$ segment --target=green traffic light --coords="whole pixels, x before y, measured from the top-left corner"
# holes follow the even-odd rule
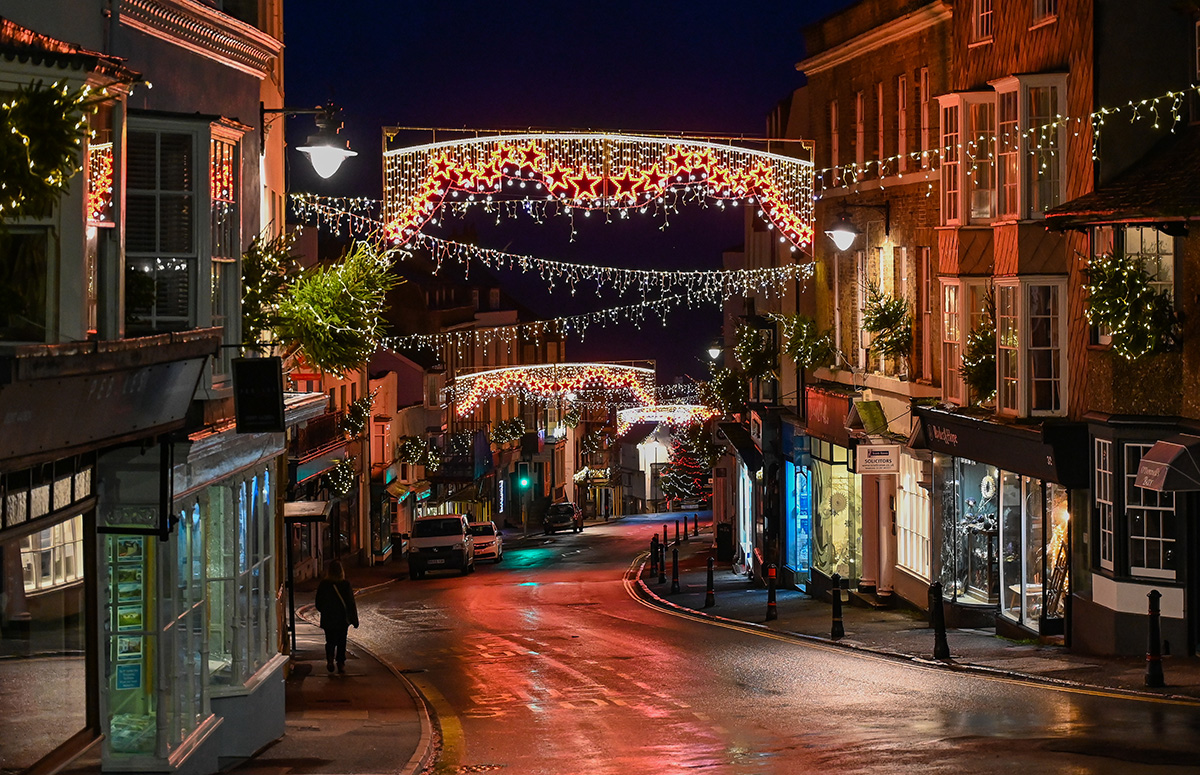
[[[527,478],[520,478],[519,483],[522,488],[530,486],[529,485],[529,479]]]

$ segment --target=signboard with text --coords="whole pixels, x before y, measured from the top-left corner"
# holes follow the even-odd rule
[[[856,472],[860,474],[892,474],[899,473],[900,445],[871,445],[861,444],[856,447]]]

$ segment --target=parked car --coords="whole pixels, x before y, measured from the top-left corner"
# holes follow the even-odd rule
[[[413,523],[409,543],[408,557],[410,577],[421,578],[429,570],[459,569],[464,576],[474,570],[475,553],[474,538],[467,517],[456,514],[420,516]]]
[[[474,537],[475,555],[476,559],[492,558],[495,564],[501,562],[503,555],[503,540],[502,535],[493,521],[471,523],[470,528]]]
[[[563,529],[569,529],[580,533],[583,529],[583,519],[581,509],[573,502],[562,502],[549,505],[543,520],[544,532],[548,535]]]

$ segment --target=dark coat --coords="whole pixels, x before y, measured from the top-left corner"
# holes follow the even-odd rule
[[[359,621],[353,591],[347,580],[334,581],[329,579],[323,579],[317,588],[315,604],[321,616],[320,625],[322,629],[347,629],[350,625],[359,626]]]

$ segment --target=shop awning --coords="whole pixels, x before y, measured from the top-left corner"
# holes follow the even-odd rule
[[[284,523],[302,523],[327,522],[332,506],[332,501],[298,501],[284,503]]]
[[[399,500],[403,500],[410,493],[415,495],[419,500],[424,493],[428,493],[431,484],[425,480],[419,480],[411,483],[403,483],[399,481],[394,481],[385,488],[387,493]]]
[[[1140,487],[1161,492],[1200,491],[1200,466],[1197,461],[1200,460],[1200,437],[1181,434],[1155,443],[1140,460],[1135,484]]]
[[[739,423],[718,423],[718,427],[726,436],[745,465],[752,471],[757,471],[762,467],[763,457],[762,453],[754,442],[748,430]]]

